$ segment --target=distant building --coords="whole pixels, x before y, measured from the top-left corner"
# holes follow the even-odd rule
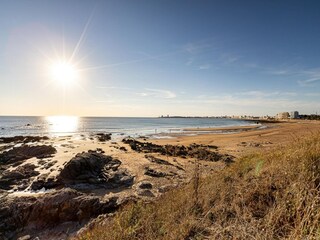
[[[299,112],[297,111],[292,111],[290,114],[290,118],[293,119],[298,119],[299,117]]]
[[[281,112],[277,114],[276,117],[278,119],[288,119],[290,116],[288,112]]]

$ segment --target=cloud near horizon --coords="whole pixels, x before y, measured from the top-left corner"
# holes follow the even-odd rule
[[[139,96],[144,97],[148,97],[152,96],[152,97],[168,99],[176,98],[177,95],[173,92],[168,90],[158,89],[152,89],[146,88],[144,92],[140,92],[136,94]]]

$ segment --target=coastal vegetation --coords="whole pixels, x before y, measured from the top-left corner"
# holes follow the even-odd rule
[[[304,138],[294,138],[290,144],[280,145],[270,150],[262,150],[245,155],[221,171],[214,173],[209,176],[202,176],[196,160],[193,179],[182,187],[168,192],[151,203],[139,202],[128,203],[112,216],[105,219],[84,231],[75,239],[79,240],[124,239],[239,239],[320,239],[320,133],[314,134]]]

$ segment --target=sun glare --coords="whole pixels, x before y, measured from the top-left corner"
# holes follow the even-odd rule
[[[78,77],[78,75],[77,70],[75,66],[65,61],[61,61],[53,64],[52,65],[50,69],[50,73],[53,80],[58,82],[62,84],[63,85],[69,85],[73,83]]]
[[[46,119],[49,125],[49,129],[50,133],[63,135],[64,134],[68,133],[72,133],[76,131],[78,127],[79,119],[78,117],[72,116],[47,116]]]

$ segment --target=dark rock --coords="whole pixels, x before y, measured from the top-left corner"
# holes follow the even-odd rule
[[[97,134],[97,139],[101,142],[103,142],[111,140],[111,135],[113,134],[109,133],[97,133],[96,136]]]
[[[15,170],[9,171],[8,170],[4,171],[1,175],[2,175],[0,179],[0,188],[8,190],[12,188],[16,185],[19,186],[20,184],[19,190],[22,190],[28,187],[28,184],[27,184],[32,177],[39,175],[39,172],[35,171],[36,166],[32,164],[25,164],[25,165],[17,167]],[[28,181],[23,181],[23,180],[27,180]]]
[[[11,238],[16,239],[15,232],[20,229],[30,226],[38,231],[41,231],[41,229],[53,227],[63,223],[71,221],[80,222],[102,214],[113,212],[117,209],[119,205],[116,197],[102,200],[98,197],[92,196],[87,196],[74,190],[68,189],[63,189],[58,191],[48,193],[42,196],[34,197],[28,197],[10,198],[0,201],[0,239]]]
[[[156,177],[165,177],[169,175],[169,174],[159,171],[156,170],[148,167],[145,168],[145,172],[144,174],[149,176]]]
[[[221,160],[224,156],[216,151],[211,151],[218,148],[216,146],[208,145],[192,144],[188,146],[178,145],[159,145],[148,142],[141,142],[136,140],[132,138],[126,138],[122,140],[122,141],[130,146],[132,150],[139,152],[150,153],[157,153],[168,156],[179,157],[184,158],[188,157],[195,158],[199,160],[212,161],[217,161]],[[157,162],[161,165],[160,161]]]
[[[48,145],[41,145],[35,146],[23,145],[19,147],[15,147],[10,150],[6,151],[1,154],[0,155],[0,164],[10,164],[15,163],[13,164],[17,165],[21,163],[21,161],[34,157],[41,158],[51,157],[53,153],[54,154],[56,153],[56,149],[52,146]]]
[[[65,185],[71,186],[75,188],[80,187],[79,184],[84,184],[95,185],[99,187],[109,188],[124,187],[132,186],[134,177],[129,174],[126,170],[118,169],[122,162],[109,156],[94,152],[87,153],[82,153],[78,154],[67,163],[61,171],[57,178],[59,181]],[[91,188],[93,186],[88,186]]]
[[[47,169],[48,169],[57,163],[57,162],[55,159],[54,161],[50,161],[45,164],[44,163],[44,168]]]
[[[125,147],[121,146],[119,149],[120,150],[127,152],[127,149]]]
[[[43,174],[39,176],[38,176],[32,183],[30,187],[33,191],[37,191],[43,189],[51,189],[56,188],[61,186],[61,183],[57,181],[56,180],[55,178],[51,177],[48,178],[48,174]]]
[[[49,140],[49,137],[45,136],[15,136],[13,137],[1,137],[0,139],[0,143],[22,143],[35,142],[39,142],[43,140]]]
[[[137,186],[138,188],[143,189],[152,189],[153,185],[149,182],[140,182]]]

